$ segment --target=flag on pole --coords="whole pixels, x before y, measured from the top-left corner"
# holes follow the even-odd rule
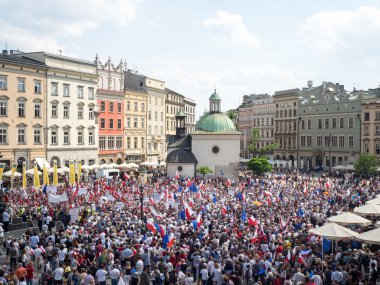
[[[0,180],[2,180],[2,177],[5,166],[5,163],[0,163]]]
[[[47,168],[45,165],[43,168],[43,183],[44,185],[48,185],[50,184],[49,179],[49,175],[47,169]]]
[[[77,173],[78,177],[77,180],[79,184],[81,175],[82,167],[81,163],[78,163],[78,175]]]
[[[69,182],[70,186],[73,186],[75,183],[75,170],[74,161],[70,161],[69,168]]]
[[[34,167],[34,174],[33,185],[35,189],[39,189],[40,187],[39,173],[38,172],[37,164],[35,164]]]
[[[11,178],[13,182],[14,177],[14,173],[15,173],[17,168],[17,164],[16,163],[12,163],[12,174]]]
[[[22,175],[22,188],[25,189],[26,187],[26,181],[27,183],[26,174],[26,162],[23,162]]]
[[[57,162],[58,161],[54,160],[53,171],[53,186],[58,186],[58,173],[57,166]]]

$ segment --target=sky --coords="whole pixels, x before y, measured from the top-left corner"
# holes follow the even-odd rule
[[[273,95],[275,91],[306,87],[307,80],[313,80],[315,87],[325,81],[343,84],[347,90],[375,88],[380,85],[380,0],[320,0],[316,1],[296,0],[281,1],[239,0],[191,0],[60,0],[0,0],[0,48],[17,49],[28,52],[42,50],[55,54],[62,49],[62,55],[94,60],[96,53],[104,63],[109,57],[116,63],[126,60],[128,68],[145,75],[165,81],[167,87],[196,101],[198,117],[208,108],[208,99],[215,87],[222,98],[222,110],[237,108],[242,101],[242,95],[267,93]]]

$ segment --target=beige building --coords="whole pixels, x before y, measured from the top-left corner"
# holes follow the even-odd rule
[[[174,91],[167,88],[166,89],[167,93],[165,102],[166,110],[165,115],[166,135],[175,135],[176,133],[176,115],[181,109],[183,112],[185,107],[184,102],[184,96]]]
[[[257,149],[267,146],[274,143],[274,108],[273,97],[267,94],[253,94],[249,95],[244,95],[242,104],[238,110],[238,130],[244,134],[241,138],[241,156],[249,159],[252,154],[248,151],[248,147],[252,142],[252,135],[256,136],[255,140]]]
[[[18,164],[18,170],[21,170],[23,162],[26,162],[27,168],[31,168],[35,159],[40,162],[46,159],[44,130],[46,114],[45,110],[46,86],[46,77],[47,67],[45,64],[17,55],[15,51],[5,51],[0,56],[0,162],[7,164],[6,169],[10,169],[10,164],[14,162]]]
[[[191,99],[192,98],[185,97],[184,100],[184,112],[186,116],[185,120],[186,132],[187,133],[191,133],[195,128],[195,112],[196,104],[195,100]]]
[[[298,153],[297,144],[297,133],[299,121],[298,118],[298,106],[300,89],[293,89],[275,92],[273,99],[275,115],[275,128],[274,133],[275,143],[279,145],[279,149],[275,151],[274,156],[275,162],[275,166],[289,167],[297,167],[297,157]]]
[[[125,113],[124,124],[124,140],[125,142],[124,147],[125,159],[127,162],[131,162],[140,163],[146,161],[147,157],[147,101],[148,93],[142,90],[125,89],[124,106]]]
[[[374,154],[380,160],[380,87],[375,89],[370,89],[363,95],[361,107],[362,108],[361,115],[361,153],[365,153]]]

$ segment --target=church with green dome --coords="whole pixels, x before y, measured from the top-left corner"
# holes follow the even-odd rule
[[[213,171],[212,177],[221,177],[232,178],[237,177],[239,170],[240,138],[242,134],[238,131],[230,118],[221,111],[221,97],[214,89],[214,93],[209,97],[209,112],[200,117],[195,127],[195,130],[189,134],[185,134],[185,116],[179,112],[176,116],[176,136],[175,141],[168,145],[167,166],[167,173],[169,176],[180,175],[186,177],[191,177],[196,176],[196,168],[200,166],[209,166]]]

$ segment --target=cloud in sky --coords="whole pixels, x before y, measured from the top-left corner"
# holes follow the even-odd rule
[[[322,11],[314,14],[305,20],[298,31],[298,35],[302,43],[306,45],[317,49],[322,52],[329,52],[343,49],[360,47],[364,51],[368,51],[373,49],[375,44],[376,51],[380,46],[380,41],[378,36],[380,33],[380,8],[376,7],[361,7],[354,10],[328,11]]]
[[[6,42],[14,47],[29,51],[41,46],[47,51],[55,51],[64,47],[63,43],[74,42],[74,39],[67,40],[68,37],[78,38],[84,35],[87,31],[96,29],[103,24],[116,24],[124,26],[136,19],[138,7],[143,0],[65,0],[61,1],[57,0],[35,0],[31,1],[23,0],[0,0],[4,9],[9,8],[9,14],[4,16],[2,20],[0,32],[0,42]],[[71,51],[65,51],[65,55],[73,52]],[[13,33],[14,37],[8,36]],[[17,9],[12,8],[17,5]]]
[[[261,45],[260,41],[251,33],[248,30],[246,26],[243,21],[243,18],[239,15],[232,14],[225,11],[218,11],[215,18],[207,18],[203,20],[203,26],[212,32],[212,38],[222,42],[225,45],[254,47],[255,48]]]

